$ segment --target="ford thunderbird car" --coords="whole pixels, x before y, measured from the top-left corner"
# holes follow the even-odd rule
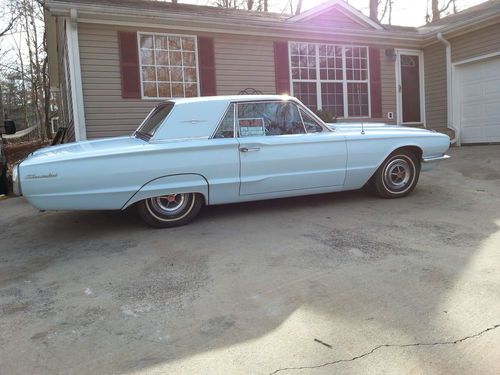
[[[144,222],[155,227],[170,227],[186,224],[196,216],[203,205],[212,205],[358,189],[370,184],[379,196],[386,198],[399,198],[407,195],[415,188],[421,171],[446,158],[450,143],[449,136],[424,129],[378,124],[326,124],[293,96],[253,96],[222,96],[169,100],[155,107],[131,136],[72,143],[40,149],[29,156],[14,168],[13,176],[14,190],[40,210],[123,210],[135,204]]]

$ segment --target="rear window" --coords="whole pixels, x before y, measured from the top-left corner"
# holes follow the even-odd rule
[[[153,136],[163,122],[163,121],[168,115],[174,107],[174,103],[169,102],[163,103],[154,108],[152,112],[148,116],[137,130],[136,132],[144,135]]]

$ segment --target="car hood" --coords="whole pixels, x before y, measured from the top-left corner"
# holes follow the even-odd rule
[[[93,156],[108,155],[128,151],[132,151],[139,148],[143,148],[148,143],[143,140],[133,137],[128,136],[126,137],[120,137],[88,141],[70,143],[42,148],[30,154],[27,159],[23,162],[24,165],[35,164],[39,162],[43,162],[83,157],[88,156]]]

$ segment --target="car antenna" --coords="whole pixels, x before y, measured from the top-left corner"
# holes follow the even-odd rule
[[[359,114],[361,118],[361,134],[364,135],[365,135],[364,126],[364,120],[362,116],[361,100],[360,89],[359,85],[358,83],[357,88],[358,104],[359,110]]]

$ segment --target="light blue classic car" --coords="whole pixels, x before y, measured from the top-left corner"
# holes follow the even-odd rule
[[[224,96],[169,100],[154,108],[132,136],[67,144],[37,150],[14,168],[13,179],[15,191],[40,210],[122,210],[134,204],[145,222],[156,227],[170,227],[186,224],[196,216],[202,206],[358,189],[369,183],[380,197],[395,198],[406,196],[414,189],[421,171],[446,158],[450,142],[449,136],[428,130],[380,124],[326,124],[296,99],[289,96],[254,96]]]

